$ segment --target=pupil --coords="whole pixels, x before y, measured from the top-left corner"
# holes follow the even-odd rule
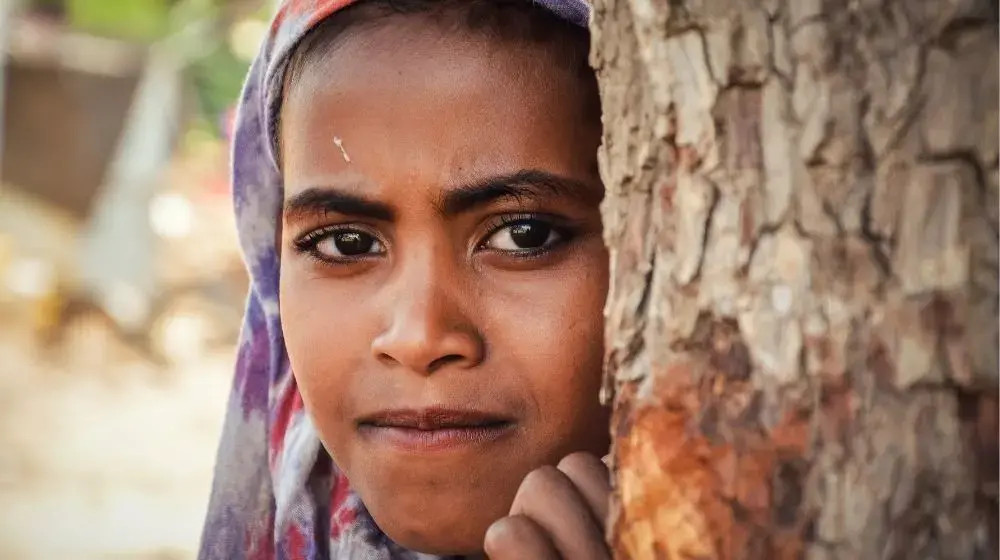
[[[538,222],[525,222],[511,226],[510,234],[512,241],[520,248],[524,249],[529,248],[537,248],[543,246],[549,237],[552,228],[546,224]]]
[[[343,232],[336,235],[334,241],[337,248],[340,253],[347,256],[359,255],[368,253],[374,243],[374,239],[370,236],[359,232]]]

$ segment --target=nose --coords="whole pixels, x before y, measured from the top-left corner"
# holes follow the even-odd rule
[[[459,295],[453,287],[455,283],[435,274],[416,274],[398,278],[396,297],[390,298],[393,304],[387,312],[386,328],[373,341],[371,347],[373,355],[384,363],[396,364],[421,375],[430,375],[446,366],[463,369],[472,368],[483,361],[485,350],[484,340],[472,321],[462,310],[458,300]]]

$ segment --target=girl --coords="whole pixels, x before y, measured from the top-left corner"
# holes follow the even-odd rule
[[[604,193],[595,158],[602,130],[595,75],[588,65],[588,7],[580,0],[285,0],[248,78],[239,112],[234,149],[234,199],[240,235],[252,281],[238,366],[201,552],[202,559],[411,559],[436,555],[526,560],[606,558],[602,524],[607,514],[608,476],[599,459],[608,448],[608,415],[599,402],[607,262],[598,207]]]

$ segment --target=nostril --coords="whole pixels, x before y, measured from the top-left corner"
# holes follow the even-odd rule
[[[447,365],[462,361],[464,357],[458,354],[448,354],[450,355],[443,356],[432,361],[427,368],[428,372],[432,372]]]
[[[422,375],[428,375],[447,367],[454,367],[463,369],[474,367],[483,360],[486,351],[484,339],[475,331],[437,329],[439,325],[428,325],[436,328],[431,329],[426,325],[416,325],[421,328],[396,329],[374,339],[371,345],[372,356],[383,366],[394,369],[400,368]]]

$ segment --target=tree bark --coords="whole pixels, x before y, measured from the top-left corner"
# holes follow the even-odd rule
[[[605,137],[599,158],[608,193],[603,210],[613,278],[607,306],[607,376],[604,397],[614,399],[615,506],[609,538],[618,559],[964,559],[997,557],[998,207],[998,16],[995,0],[597,0],[593,25],[594,55],[604,106]]]

